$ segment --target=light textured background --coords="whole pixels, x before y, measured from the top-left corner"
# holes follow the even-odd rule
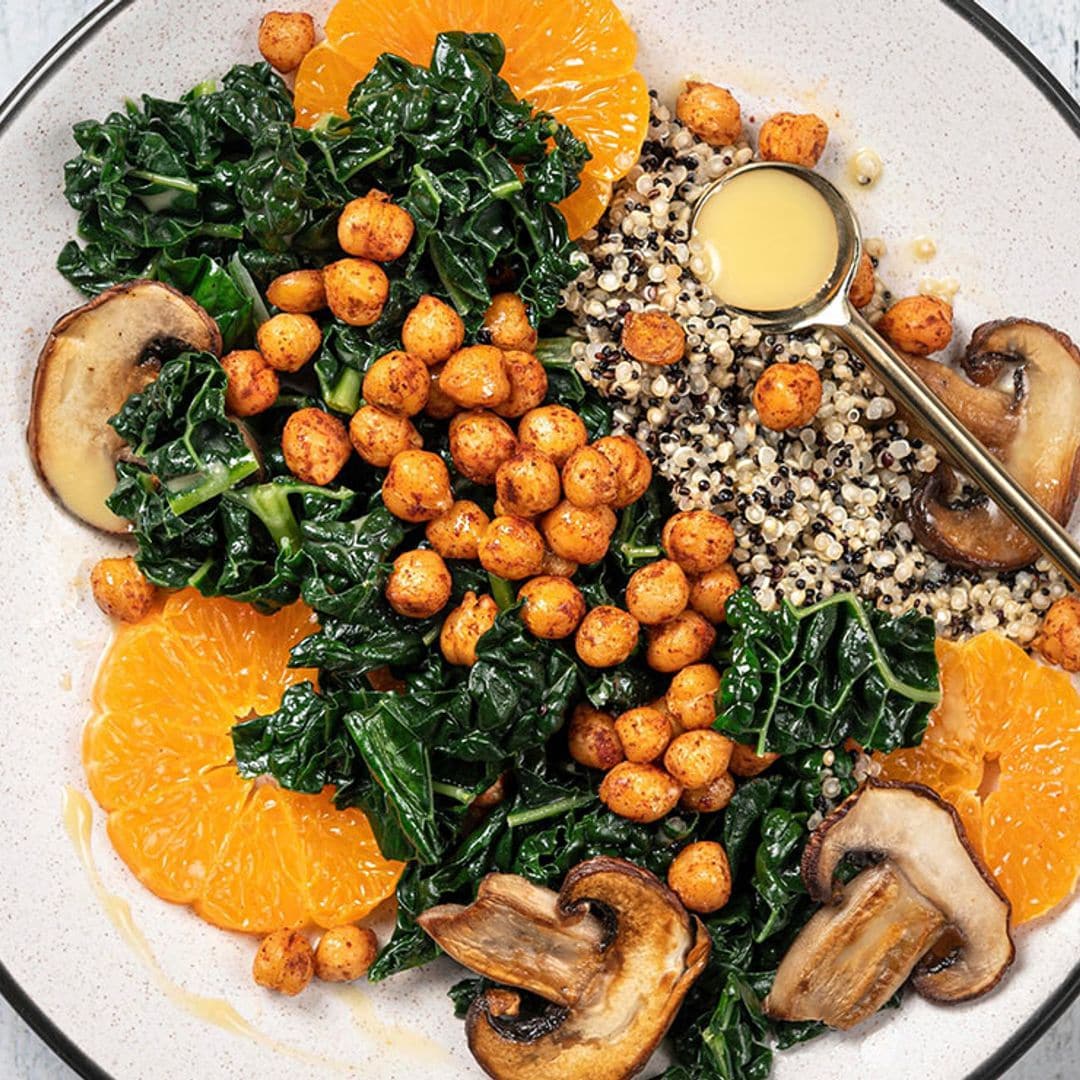
[[[1035,52],[1074,94],[1080,96],[1080,0],[983,0],[983,4]],[[95,4],[98,0],[0,0],[0,94],[1,98],[49,46]],[[0,1080],[71,1080],[76,1075],[61,1063],[8,1006],[0,1000]],[[1079,1001],[1008,1075],[1008,1080],[1072,1080],[1080,1074],[1080,1005]]]

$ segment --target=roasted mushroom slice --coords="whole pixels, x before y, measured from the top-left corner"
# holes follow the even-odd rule
[[[873,1014],[911,976],[913,987],[925,997],[941,1002],[959,1002],[984,994],[995,986],[1015,958],[1009,927],[1010,905],[969,845],[954,809],[922,785],[870,781],[832,813],[812,835],[802,859],[802,875],[811,897],[826,904],[805,926],[781,963],[764,1008],[771,1017],[787,1020],[820,1020],[835,1028],[848,1028]],[[872,856],[880,860],[840,888],[833,875],[848,855]]]
[[[908,358],[910,364],[973,433],[999,457],[1012,476],[1063,525],[1069,521],[1080,489],[1080,351],[1067,336],[1039,322],[1019,318],[984,324],[976,330],[961,364],[971,383],[943,365],[923,359]],[[912,527],[922,545],[948,562],[968,568],[1013,569],[1033,562],[1040,549],[992,502],[982,497],[967,505],[949,502],[959,484],[951,467],[943,464],[912,499],[909,512]]]
[[[131,394],[139,391],[156,377],[162,360],[188,349],[221,353],[222,341],[216,322],[193,301],[161,282],[134,280],[108,289],[89,303],[63,316],[53,327],[40,354],[34,380],[27,437],[34,466],[44,483],[66,509],[86,523],[107,532],[126,533],[129,524],[109,511],[104,502],[116,485],[115,464],[125,444],[107,424]]]
[[[687,991],[704,968],[711,946],[707,931],[696,917],[689,915],[673,893],[648,871],[618,858],[599,857],[577,865],[567,875],[558,894],[511,875],[491,875],[482,882],[474,905],[441,905],[420,915],[419,924],[449,953],[472,970],[510,986],[530,990],[548,1003],[538,1010],[523,1007],[521,996],[501,988],[483,992],[470,1007],[466,1025],[470,1049],[483,1069],[498,1080],[624,1080],[643,1069],[671,1023]]]

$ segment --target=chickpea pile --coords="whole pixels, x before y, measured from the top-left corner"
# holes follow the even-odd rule
[[[261,940],[253,962],[253,979],[260,985],[288,996],[294,996],[302,992],[315,977],[328,982],[354,981],[364,976],[374,961],[378,950],[378,941],[372,930],[351,925],[325,930],[314,950],[304,931],[288,928],[274,931]]]

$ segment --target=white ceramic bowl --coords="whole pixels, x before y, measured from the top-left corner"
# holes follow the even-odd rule
[[[264,1080],[353,1074],[370,1078],[477,1076],[443,991],[456,973],[438,965],[376,987],[339,992],[323,987],[296,1000],[274,999],[250,983],[251,941],[221,933],[143,890],[112,852],[98,816],[92,846],[106,888],[126,898],[162,972],[157,975],[110,923],[60,819],[64,785],[83,787],[79,748],[93,670],[108,630],[89,596],[88,569],[108,545],[55,508],[35,482],[22,439],[34,361],[47,327],[77,299],[53,268],[54,255],[72,232],[74,217],[61,196],[61,165],[73,152],[69,127],[144,91],[168,97],[255,55],[255,26],[268,3],[222,3],[218,0],[110,0],[67,37],[15,93],[0,114],[0,245],[5,273],[0,296],[0,325],[8,359],[0,400],[6,526],[0,556],[5,633],[3,721],[0,725],[0,956],[6,968],[0,988],[58,1051],[86,1076],[166,1080],[251,1074]],[[1075,298],[1080,250],[1080,110],[1024,49],[967,0],[763,2],[759,0],[624,0],[640,39],[640,67],[663,95],[672,95],[680,79],[696,74],[733,87],[751,118],[782,108],[819,111],[833,131],[823,168],[851,192],[843,165],[853,149],[870,145],[885,161],[884,179],[870,192],[852,191],[866,233],[889,241],[888,274],[899,289],[913,288],[923,273],[960,280],[957,316],[961,335],[987,317],[1026,314],[1080,334]],[[1003,987],[986,1001],[945,1010],[915,999],[850,1036],[831,1036],[778,1058],[779,1080],[859,1075],[950,1078],[995,1072],[1042,1030],[1080,982],[1080,904],[1018,933],[1019,960]],[[164,992],[164,980],[193,992],[227,999],[262,1037],[238,1035],[202,1021]],[[940,255],[926,268],[914,263],[909,244],[918,233],[935,237]]]

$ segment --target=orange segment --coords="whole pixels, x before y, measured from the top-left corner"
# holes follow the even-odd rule
[[[610,202],[613,184],[600,180],[590,174],[582,174],[580,186],[569,196],[557,205],[566,220],[570,236],[575,237],[581,236],[596,224],[604,214]]]
[[[294,104],[296,123],[304,127],[311,127],[323,114],[344,115],[349,96],[356,83],[362,79],[364,73],[351,64],[343,55],[326,42],[321,42],[306,55],[296,79],[294,94]]]
[[[1014,922],[1018,924],[1047,912],[1072,893],[1080,876],[1080,847],[1076,842],[1080,819],[1080,696],[1067,675],[1039,664],[1016,645],[989,632],[960,645],[938,641],[943,696],[920,747],[896,751],[881,759],[885,777],[926,783],[957,806],[971,840],[1013,904]]]

